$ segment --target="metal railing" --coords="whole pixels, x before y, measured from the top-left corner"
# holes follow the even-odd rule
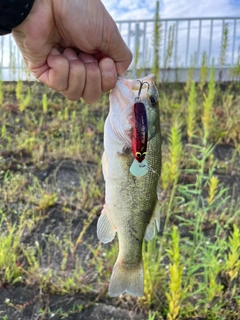
[[[218,59],[220,52],[224,34],[224,26],[227,26],[228,32],[228,45],[226,53],[227,57],[226,62],[228,66],[234,66],[237,62],[239,56],[240,38],[240,17],[228,17],[210,18],[181,18],[161,19],[161,28],[162,38],[160,50],[160,67],[164,67],[164,60],[166,59],[167,49],[170,41],[169,36],[170,30],[174,30],[173,40],[174,42],[172,56],[166,67],[175,68],[183,67],[188,69],[191,65],[191,57],[195,57],[195,66],[200,68],[201,62],[201,55],[205,50],[207,57],[209,67],[214,57],[215,59],[215,65],[218,66]],[[124,39],[133,52],[139,47],[140,60],[143,66],[151,66],[153,60],[154,46],[154,20],[140,20],[136,21],[116,21],[120,31]]]
[[[232,68],[239,62],[240,34],[240,17],[224,17],[214,18],[210,17],[208,18],[181,18],[161,19],[161,25],[160,29],[161,37],[161,44],[159,52],[159,60],[160,68],[167,70],[175,70],[180,68],[185,70],[190,68],[193,64],[195,68],[201,68],[202,55],[205,51],[206,62],[209,68],[214,57],[214,64],[216,68]],[[124,21],[115,21],[125,41],[133,53],[134,58],[130,68],[132,70],[137,68],[148,69],[152,67],[154,59],[154,20],[143,20],[131,21],[128,20]],[[12,35],[1,37],[0,41],[1,45],[0,54],[0,64],[3,79],[12,78],[16,79],[21,78],[25,79],[29,77],[24,66],[21,56],[11,36]],[[223,42],[227,39],[225,56],[224,61],[219,60]]]

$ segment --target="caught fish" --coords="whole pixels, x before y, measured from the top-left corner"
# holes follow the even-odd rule
[[[97,225],[97,234],[100,241],[107,243],[113,240],[117,231],[119,243],[119,252],[117,260],[113,268],[109,286],[109,296],[117,296],[126,293],[135,296],[142,296],[144,292],[144,277],[142,255],[142,244],[144,238],[149,241],[154,237],[156,228],[160,230],[160,213],[157,195],[157,186],[160,174],[161,164],[161,145],[160,126],[157,89],[154,83],[154,74],[138,80],[130,80],[119,77],[115,86],[110,95],[110,108],[104,129],[104,151],[102,159],[103,173],[105,181],[105,203]]]

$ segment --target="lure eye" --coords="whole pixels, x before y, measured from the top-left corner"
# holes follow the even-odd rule
[[[155,106],[157,103],[158,102],[154,96],[150,96],[149,99],[150,102],[152,106]]]
[[[142,158],[140,157],[144,158],[145,158],[145,157],[147,153],[148,152],[142,152],[144,153],[138,152],[136,152],[136,158]]]

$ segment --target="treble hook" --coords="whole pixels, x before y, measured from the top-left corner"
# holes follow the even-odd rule
[[[150,87],[150,86],[148,82],[143,82],[140,80],[136,80],[140,82],[140,85],[137,97],[135,99],[136,102],[140,102],[141,100],[140,96],[143,85],[146,84],[148,85],[148,91]]]

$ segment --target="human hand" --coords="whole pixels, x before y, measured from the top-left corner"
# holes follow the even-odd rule
[[[113,88],[116,82],[118,74],[123,75],[131,62],[132,56],[130,51],[124,42],[115,23],[105,8],[100,0],[35,0],[32,10],[27,17],[18,27],[14,28],[12,34],[22,54],[26,64],[31,73],[40,81],[50,87],[60,92],[70,100],[77,100],[82,97],[86,102],[91,103],[95,102],[103,92],[106,92]]]

